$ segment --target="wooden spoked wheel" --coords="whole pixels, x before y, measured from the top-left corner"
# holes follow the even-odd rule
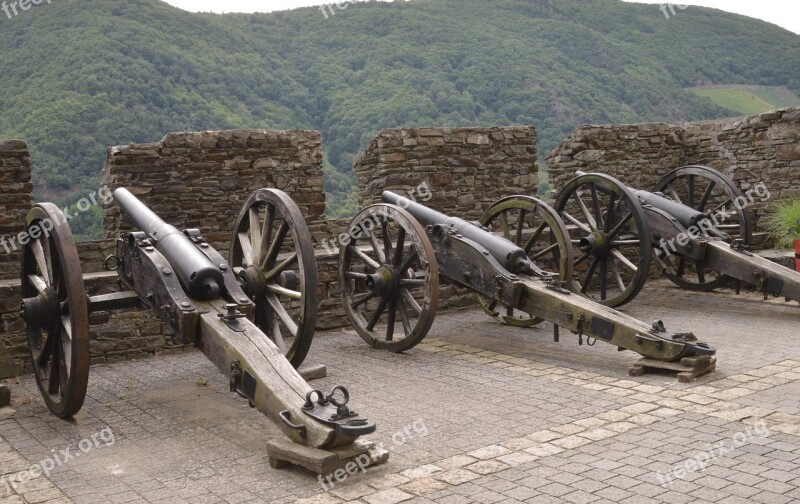
[[[345,245],[340,243],[340,281],[346,314],[357,333],[371,346],[395,352],[401,352],[412,348],[424,338],[432,325],[438,305],[439,285],[438,268],[433,249],[423,227],[405,210],[389,204],[376,204],[363,209],[352,221],[350,226],[352,241]]]
[[[517,195],[501,199],[493,204],[480,219],[480,224],[524,249],[528,257],[544,270],[552,273],[566,285],[572,281],[574,256],[568,231],[562,219],[552,207],[538,198],[522,195]],[[527,327],[541,323],[543,319],[532,317],[528,314],[507,306],[498,307],[498,301],[479,295],[478,299],[485,311],[492,316],[511,325]]]
[[[672,171],[659,181],[655,189],[671,199],[713,217],[719,224],[713,227],[727,234],[729,242],[740,238],[745,246],[752,243],[752,226],[750,214],[746,209],[746,201],[741,192],[734,182],[713,168],[702,166],[685,166]],[[657,260],[667,278],[685,290],[710,291],[733,282],[731,278],[716,271],[706,268],[694,261],[671,254],[668,245],[665,250],[656,246],[655,251]]]
[[[575,252],[574,269],[574,279],[570,286],[571,290],[610,307],[620,306],[632,300],[640,291],[648,277],[652,254],[650,231],[639,201],[627,187],[611,176],[600,174],[584,174],[570,181],[559,194],[555,208],[567,226]]]
[[[248,198],[235,224],[229,258],[230,264],[245,292],[255,304],[255,323],[279,349],[295,368],[299,367],[309,351],[315,330],[317,303],[318,276],[313,244],[305,221],[298,207],[287,194],[279,190],[266,188],[257,190]]]
[[[50,411],[61,419],[71,418],[82,408],[87,390],[89,371],[89,324],[88,303],[75,242],[65,217],[59,208],[49,203],[41,203],[34,206],[26,218],[27,232],[33,239],[24,246],[22,253],[21,276],[22,311],[36,382]]]

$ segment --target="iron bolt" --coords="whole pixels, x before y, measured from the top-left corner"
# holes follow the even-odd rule
[[[185,301],[181,303],[181,305],[183,308],[187,308],[191,307],[191,303]]]
[[[220,267],[219,265],[221,271],[226,271],[228,269],[228,265],[223,263],[224,264],[220,264]]]
[[[169,268],[164,268],[162,271],[164,275],[168,276],[172,274],[172,270]]]

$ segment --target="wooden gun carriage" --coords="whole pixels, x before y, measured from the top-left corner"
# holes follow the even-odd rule
[[[747,208],[758,196],[765,200],[768,196],[765,186],[755,186],[744,194],[732,180],[716,170],[703,166],[686,166],[674,170],[661,179],[652,192],[631,188],[609,175],[580,173],[559,192],[555,208],[568,225],[572,244],[576,250],[575,275],[570,289],[609,306],[618,307],[634,299],[648,279],[651,263],[655,260],[665,276],[681,288],[699,291],[709,291],[730,284],[739,291],[744,283],[765,294],[800,302],[800,273],[763,258],[748,249],[752,242],[752,217]]]
[[[513,196],[494,203],[478,224],[442,214],[387,190],[382,197],[383,202],[363,209],[350,223],[351,242],[340,247],[340,279],[346,313],[357,333],[371,346],[398,352],[412,348],[424,338],[431,327],[437,308],[440,276],[476,292],[489,313],[515,325],[530,325],[545,321],[554,323],[554,339],[559,340],[559,328],[565,328],[577,334],[581,343],[584,337],[634,351],[654,361],[666,363],[680,362],[696,376],[714,370],[715,350],[690,333],[666,331],[662,323],[646,324],[611,308],[574,294],[565,288],[572,279],[573,251],[565,224],[554,210],[541,200],[526,196]],[[547,264],[559,273],[549,274],[539,264]],[[504,315],[497,306],[506,308]]]
[[[312,388],[295,369],[303,362],[312,341],[316,319],[318,278],[313,246],[301,212],[287,194],[275,189],[258,189],[246,202],[235,224],[229,258],[225,260],[204,238],[197,228],[181,231],[162,220],[126,189],[118,188],[113,197],[138,230],[120,235],[117,241],[117,252],[106,260],[107,269],[116,270],[120,292],[88,297],[75,243],[63,213],[52,203],[37,203],[27,217],[26,233],[33,238],[24,248],[22,256],[22,309],[36,382],[51,412],[61,418],[73,417],[83,406],[89,375],[89,313],[99,311],[130,309],[151,309],[182,343],[194,344],[229,378],[231,391],[239,394],[276,424],[293,443],[277,441],[270,445],[273,466],[297,463],[317,472],[329,472],[368,452],[370,447],[357,439],[376,430],[375,424],[349,408],[349,391],[340,385],[327,394]],[[372,463],[384,462],[389,453],[377,454]]]

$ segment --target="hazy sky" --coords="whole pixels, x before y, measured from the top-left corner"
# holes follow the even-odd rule
[[[716,8],[757,18],[779,25],[796,33],[800,33],[800,2],[793,0],[694,0],[687,5],[698,5]],[[325,3],[334,3],[321,0],[227,0],[223,1],[213,0],[166,0],[168,3],[189,11],[218,12],[266,12],[290,9],[298,7],[318,5]],[[663,4],[662,2],[650,0],[636,0],[641,3]],[[675,10],[678,16],[681,11],[675,6]],[[659,6],[655,5],[654,9],[658,10]],[[671,17],[671,12],[667,11]]]

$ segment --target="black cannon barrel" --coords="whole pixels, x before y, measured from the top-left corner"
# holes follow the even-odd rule
[[[683,225],[688,228],[697,224],[703,220],[709,218],[709,215],[694,209],[684,204],[679,203],[668,198],[660,194],[637,189],[626,186],[643,205],[648,205],[666,212],[677,219]],[[578,170],[575,176],[581,176],[587,173]],[[603,186],[598,186],[599,190],[609,190]]]
[[[534,271],[532,262],[528,258],[524,250],[511,242],[465,220],[455,217],[450,217],[411,200],[405,197],[386,190],[382,195],[382,202],[398,206],[406,210],[424,226],[440,225],[445,228],[450,228],[462,236],[479,244],[484,248],[503,266],[512,273],[523,273],[530,274]]]
[[[126,214],[136,227],[147,234],[154,243],[155,248],[167,259],[183,285],[194,299],[209,300],[217,298],[220,292],[220,286],[224,285],[224,279],[219,265],[214,264],[179,230],[175,227],[166,223],[143,203],[125,188],[119,188],[114,191],[113,195],[122,210]]]

